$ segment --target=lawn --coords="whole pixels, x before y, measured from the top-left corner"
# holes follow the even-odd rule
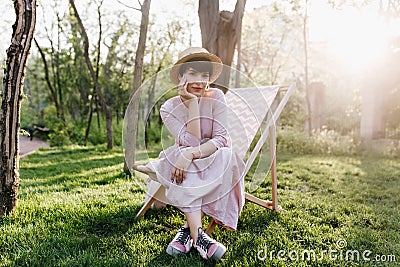
[[[21,159],[21,183],[19,193],[19,205],[15,213],[0,221],[0,266],[231,266],[398,266],[400,261],[400,160],[337,156],[278,154],[278,193],[280,204],[286,211],[280,213],[269,211],[251,203],[247,203],[239,220],[238,231],[231,232],[218,226],[212,236],[227,246],[227,252],[222,261],[218,263],[204,261],[196,251],[173,259],[164,250],[184,221],[182,214],[172,207],[161,210],[151,210],[141,219],[135,218],[144,198],[145,192],[134,178],[123,175],[123,154],[121,149],[106,150],[104,146],[90,147],[73,146],[62,149],[54,148],[43,150]],[[265,182],[254,194],[259,197],[270,198],[270,182]]]

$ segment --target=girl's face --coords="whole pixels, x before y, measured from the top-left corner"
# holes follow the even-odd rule
[[[197,97],[201,97],[206,89],[209,82],[209,80],[210,76],[208,72],[200,72],[192,68],[188,68],[185,72],[184,74],[186,78],[187,83],[188,83],[187,87],[187,91],[197,96]]]

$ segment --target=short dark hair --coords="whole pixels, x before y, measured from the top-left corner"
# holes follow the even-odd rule
[[[179,70],[179,74],[182,76],[187,69],[191,68],[199,72],[208,72],[211,77],[213,70],[213,66],[211,62],[208,59],[200,57],[195,57],[197,58],[193,58],[183,63]]]

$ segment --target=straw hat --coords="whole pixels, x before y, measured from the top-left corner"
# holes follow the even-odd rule
[[[200,47],[190,47],[180,53],[178,61],[174,64],[170,72],[170,77],[171,81],[175,84],[179,84],[179,70],[182,64],[194,58],[204,58],[204,61],[209,61],[217,64],[213,64],[213,71],[210,77],[210,83],[214,82],[222,72],[222,63],[221,59],[217,56],[209,52],[205,49]]]

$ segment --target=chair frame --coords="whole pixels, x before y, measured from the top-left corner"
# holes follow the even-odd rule
[[[272,110],[272,115],[268,120],[266,115],[266,124],[259,139],[250,154],[246,162],[243,174],[243,178],[246,176],[250,168],[254,162],[269,135],[270,151],[272,164],[270,168],[271,172],[272,185],[272,200],[266,200],[258,198],[249,193],[245,193],[245,200],[256,204],[268,209],[277,211],[279,212],[283,210],[281,206],[278,205],[277,182],[276,157],[276,124],[284,107],[287,103],[292,93],[295,88],[295,84],[291,84],[287,85],[275,85],[279,87],[277,94],[284,93],[284,95],[275,110]],[[151,196],[142,207],[137,214],[137,217],[142,217],[155,201],[158,200],[165,199],[165,187],[161,185],[156,188],[149,188],[149,192]],[[217,223],[213,218],[206,229],[206,234],[211,234],[217,224]],[[277,98],[275,96],[274,102]]]

